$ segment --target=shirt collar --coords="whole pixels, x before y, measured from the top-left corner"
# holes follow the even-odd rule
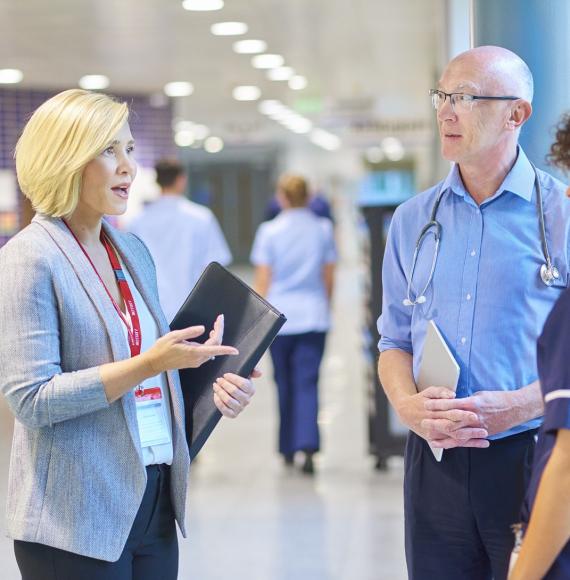
[[[510,192],[529,202],[532,200],[535,181],[535,173],[532,165],[523,150],[522,147],[518,146],[518,152],[516,161],[509,173],[508,173],[496,193],[489,199],[494,199],[506,191]],[[470,195],[465,188],[457,164],[453,164],[452,168],[444,181],[442,185],[442,191],[449,190],[465,199],[469,199]]]

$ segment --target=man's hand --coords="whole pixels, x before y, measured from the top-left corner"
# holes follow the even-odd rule
[[[489,434],[474,411],[457,408],[456,394],[448,388],[432,386],[418,393],[413,373],[413,357],[410,353],[397,348],[381,352],[378,365],[379,377],[388,398],[404,424],[434,447],[448,448],[457,447],[489,447],[489,442],[485,439]],[[439,403],[447,407],[442,410],[431,410],[428,405]]]
[[[446,388],[432,386],[414,395],[410,395],[400,400],[397,411],[403,422],[413,431],[434,447],[448,448],[459,447],[488,447],[489,443],[486,439],[488,432],[482,426],[476,413],[468,409],[461,409],[457,408],[454,392]],[[428,406],[435,403],[448,405],[449,409],[441,410],[432,410]]]
[[[539,384],[537,382],[516,391],[481,391],[469,397],[457,399],[432,398],[426,402],[426,409],[431,412],[438,413],[446,413],[454,411],[461,411],[473,413],[477,416],[479,425],[491,435],[497,434],[541,415],[542,411],[542,404]],[[441,423],[434,419],[429,418],[423,424],[425,429],[442,429]]]

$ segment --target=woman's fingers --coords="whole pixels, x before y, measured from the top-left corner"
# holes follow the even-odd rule
[[[255,392],[255,388],[251,380],[242,377],[234,373],[225,373],[222,378],[228,383],[232,385],[232,388],[239,388],[243,392],[247,394],[250,398]]]
[[[205,332],[205,328],[202,324],[197,326],[193,326],[178,330],[172,331],[169,334],[178,342],[192,339],[201,336]]]
[[[239,351],[235,348],[231,346],[222,345],[216,346],[195,344],[197,345],[189,345],[193,352],[201,356],[209,358],[218,356],[229,355],[234,356],[239,354]]]
[[[217,318],[214,324],[214,329],[213,329],[216,340],[218,340],[220,345],[222,343],[224,331],[225,324],[224,315],[220,314]]]
[[[219,377],[213,385],[215,404],[225,417],[236,417],[250,402],[255,390],[254,386],[250,380],[231,373],[226,373],[223,377]]]
[[[227,407],[238,413],[247,405],[247,402],[243,402],[239,400],[230,394],[226,388],[220,384],[218,381],[213,384],[213,389],[214,391]]]
[[[210,331],[208,340],[204,343],[210,345],[219,345],[223,342],[224,326],[224,314],[219,314],[214,323],[213,329]]]
[[[225,391],[229,397],[235,400],[243,406],[248,405],[254,393],[253,385],[248,380],[231,373],[227,373],[222,377],[218,378],[214,384]]]
[[[238,413],[227,406],[216,392],[214,392],[214,402],[216,406],[223,416],[230,418],[234,418],[237,417]]]

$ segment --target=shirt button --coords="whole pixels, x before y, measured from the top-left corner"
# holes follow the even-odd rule
[[[467,337],[462,337],[460,341],[462,345],[463,344],[464,345],[465,344],[467,339],[465,338]]]
[[[469,292],[466,296],[466,300],[469,300],[467,301],[471,300],[472,297],[470,293]]]
[[[474,250],[472,250],[470,254],[473,258],[476,254],[476,251]]]

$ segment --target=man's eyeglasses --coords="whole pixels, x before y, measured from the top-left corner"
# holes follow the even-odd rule
[[[471,111],[473,107],[473,103],[477,100],[518,100],[520,97],[512,96],[495,96],[473,95],[462,93],[448,93],[435,89],[431,89],[429,93],[431,97],[433,107],[437,111],[444,103],[447,97],[449,97],[452,109],[455,113],[456,108],[463,111]]]

